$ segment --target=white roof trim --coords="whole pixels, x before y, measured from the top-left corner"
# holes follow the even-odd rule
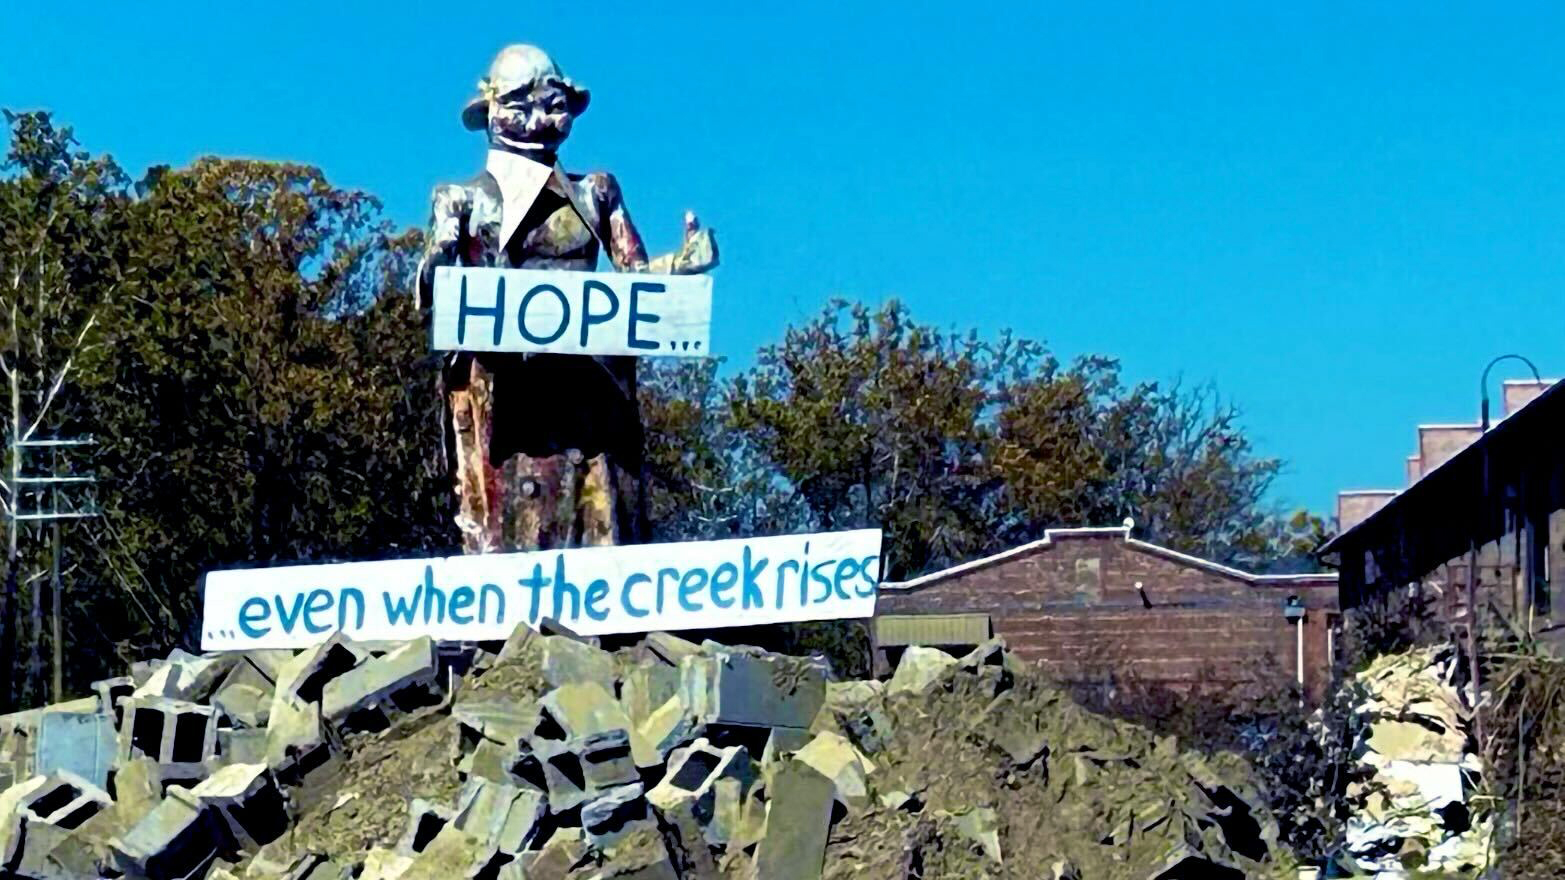
[[[1057,537],[1120,537],[1128,544],[1140,550],[1177,561],[1191,566],[1259,585],[1298,583],[1326,578],[1335,580],[1336,573],[1289,574],[1271,575],[1250,573],[1144,541],[1130,537],[1131,528],[1121,527],[1083,527],[1046,530],[1043,538],[992,555],[900,582],[882,582],[878,590],[894,592],[915,590],[943,580],[1006,561],[1051,546]]]

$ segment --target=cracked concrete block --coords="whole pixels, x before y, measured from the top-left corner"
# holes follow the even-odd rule
[[[372,848],[366,853],[362,869],[356,880],[399,880],[413,863],[413,857],[399,853],[393,850],[378,846]]]
[[[114,715],[106,712],[72,713],[45,710],[41,715],[34,764],[34,773],[47,774],[56,770],[66,770],[101,788],[107,784],[108,775],[117,757],[117,735]]]
[[[275,689],[275,683],[266,677],[258,668],[246,659],[235,663],[213,693],[210,702],[232,721],[242,727],[253,728],[264,727],[267,723]]]
[[[35,839],[46,832],[39,831],[39,826],[49,826],[63,832],[74,830],[113,803],[108,795],[99,787],[69,771],[57,771],[47,774],[41,774],[11,786],[0,794],[0,864],[16,864],[23,856],[22,849],[32,849],[32,860],[40,865],[49,848],[40,843],[35,847]]]
[[[219,761],[224,764],[249,764],[266,762],[268,733],[266,729],[236,729],[219,728],[217,756]]]
[[[632,724],[609,690],[597,682],[566,683],[549,692],[538,702],[544,716],[532,739],[579,739],[588,735],[613,730],[630,731]],[[557,728],[561,735],[551,736],[550,724]]]
[[[471,835],[491,850],[513,856],[528,849],[544,828],[541,823],[546,813],[546,794],[537,790],[483,780],[470,780],[458,798],[458,806],[452,821],[455,827]]]
[[[222,819],[213,811],[205,809],[185,791],[176,787],[170,789],[170,795],[127,832],[111,840],[115,860],[123,873],[157,880],[198,877],[224,852],[231,850],[234,844]]]
[[[844,737],[830,732],[822,732],[806,745],[795,752],[793,758],[810,766],[831,780],[835,788],[837,800],[850,809],[861,809],[872,805],[867,777],[875,770],[875,764],[860,752]]]
[[[670,754],[667,771],[660,782],[647,795],[648,801],[666,814],[686,810],[692,816],[710,843],[727,846],[733,838],[745,836],[741,831],[755,816],[748,803],[759,774],[746,750],[740,746],[717,749],[703,738]]]
[[[600,856],[602,864],[590,877],[594,880],[680,880],[680,874],[674,867],[665,842],[655,827],[638,827],[602,850]]]
[[[116,809],[130,818],[130,826],[154,809],[163,798],[162,774],[159,765],[150,759],[140,758],[122,763],[115,769],[112,782]]]
[[[194,655],[176,648],[164,660],[156,662],[147,678],[139,682],[132,696],[165,698],[194,702],[206,702],[239,658],[233,654]]]
[[[649,717],[634,730],[631,743],[635,763],[640,767],[654,767],[663,763],[669,751],[694,737],[696,730],[696,725],[683,700],[676,694],[651,713]]]
[[[649,653],[661,660],[666,666],[678,667],[684,658],[700,654],[702,650],[700,645],[668,632],[657,631],[646,634],[643,643]]]
[[[582,862],[587,853],[587,844],[582,830],[578,828],[562,828],[553,833],[538,851],[522,853],[514,863],[517,867],[517,872],[526,880],[568,880],[575,866]]]
[[[965,810],[958,813],[937,813],[937,817],[950,821],[957,833],[962,837],[981,849],[988,858],[997,864],[1001,863],[1001,851],[998,833],[998,823],[995,811],[990,806]]]
[[[409,806],[409,826],[395,848],[398,852],[409,855],[420,854],[454,818],[455,811],[451,809],[421,798],[414,798]]]
[[[438,669],[433,641],[426,636],[408,642],[379,657],[372,658],[330,680],[323,686],[321,698],[323,717],[334,723],[350,722],[350,716],[361,711],[377,711],[387,716],[394,713],[407,713],[439,702]]]
[[[99,700],[99,711],[113,715],[117,725],[123,716],[119,704],[121,699],[133,695],[137,684],[130,676],[106,679],[92,683],[92,687]]]
[[[536,730],[540,721],[539,708],[533,705],[521,705],[509,700],[459,702],[451,707],[451,715],[457,723],[457,741],[454,753],[459,756],[471,753],[481,741],[487,741],[510,750],[515,750],[519,744]]]
[[[519,749],[507,749],[488,740],[481,740],[475,748],[458,762],[456,769],[470,779],[481,779],[499,783],[516,784],[521,780],[510,771],[520,758]]]
[[[119,731],[119,758],[121,762],[140,757],[151,758],[159,763],[166,778],[197,778],[203,776],[216,751],[217,711],[213,707],[175,700],[149,697],[132,697],[123,701],[125,720]]]
[[[619,690],[621,706],[636,727],[644,724],[653,713],[679,692],[680,673],[677,667],[659,663],[643,663],[626,672],[622,678]]]
[[[474,876],[488,863],[488,856],[483,845],[477,838],[448,824],[440,830],[418,854],[401,876],[401,880],[465,880]]]
[[[589,789],[595,792],[602,791],[640,780],[636,762],[632,759],[630,736],[625,730],[617,729],[590,734],[573,743],[571,749],[580,757],[585,781]]]
[[[613,845],[632,832],[641,829],[656,830],[656,822],[649,814],[642,784],[637,782],[611,789],[586,804],[581,811],[581,826],[588,842],[601,850]]]
[[[755,649],[725,648],[715,646],[704,651],[702,655],[686,657],[681,662],[681,694],[697,723],[755,726],[809,727],[825,699],[826,665],[822,660],[770,654]]]
[[[542,669],[545,680],[555,687],[567,684],[591,682],[600,685],[610,692],[614,691],[616,677],[612,655],[598,647],[563,636],[541,636],[536,643],[536,649],[541,652]]]
[[[957,659],[938,649],[919,646],[910,646],[905,651],[885,689],[887,696],[904,693],[921,694],[927,692],[952,667],[957,666]]]
[[[267,730],[265,762],[274,772],[286,778],[290,783],[300,780],[312,770],[324,763],[330,757],[330,748],[325,736],[318,703],[308,703],[284,696],[274,701]]]
[[[802,748],[815,738],[809,729],[782,727],[774,727],[770,732],[761,757],[761,763],[763,767],[769,766],[785,755],[790,755]]]
[[[808,765],[791,758],[784,758],[772,769],[768,784],[769,797],[764,835],[756,848],[756,880],[820,880],[836,788],[829,779]]]
[[[275,688],[275,701],[294,699],[307,703],[318,703],[328,682],[356,668],[370,657],[369,652],[348,639],[340,632],[335,632],[327,641],[303,651],[283,664],[279,670]]]
[[[227,824],[230,833],[235,840],[262,847],[281,836],[290,823],[285,797],[265,764],[231,764],[220,769],[191,789],[190,793],[206,808],[214,809]]]
[[[564,742],[543,741],[539,743],[541,749],[525,748],[521,759],[513,771],[525,782],[543,788],[548,794],[550,812],[559,813],[578,807],[592,797],[592,792],[586,780],[580,757]]]

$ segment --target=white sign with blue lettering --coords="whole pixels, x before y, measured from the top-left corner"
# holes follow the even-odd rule
[[[210,571],[203,579],[202,651],[308,647],[339,631],[358,640],[394,640],[428,636],[443,640],[503,640],[519,625],[535,626],[548,617],[583,635],[725,627],[814,620],[865,618],[873,616],[880,572],[881,531],[856,531],[713,541]]]
[[[459,267],[439,267],[434,271],[432,345],[438,350],[570,353],[568,354],[699,357],[708,355],[713,281],[708,275],[669,275]]]

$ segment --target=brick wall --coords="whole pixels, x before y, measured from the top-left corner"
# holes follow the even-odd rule
[[[1286,579],[1252,577],[1127,538],[1123,529],[1055,531],[1048,540],[998,558],[909,582],[907,589],[885,584],[878,600],[877,614],[989,613],[994,630],[1023,658],[1040,662],[1066,681],[1092,680],[1108,669],[1132,672],[1143,679],[1180,687],[1202,679],[1236,683],[1253,680],[1270,673],[1296,674],[1296,629],[1283,617],[1283,603],[1290,594],[1302,597],[1308,610],[1304,634],[1306,687],[1317,694],[1327,683],[1331,662],[1327,654],[1327,626],[1337,606],[1334,575]],[[1135,583],[1140,582],[1152,607],[1145,607]]]

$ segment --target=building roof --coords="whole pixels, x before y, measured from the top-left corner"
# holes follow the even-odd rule
[[[1565,426],[1565,382],[1557,382],[1392,498],[1376,512],[1332,539],[1320,550],[1320,555],[1339,555],[1367,551],[1376,552],[1378,568],[1408,580],[1463,554],[1474,543],[1480,546],[1506,533],[1505,512],[1518,501],[1506,502],[1507,493],[1534,508],[1560,509],[1565,488],[1565,444],[1559,443],[1560,429]]]
[[[1052,546],[1060,540],[1088,538],[1120,538],[1131,548],[1189,566],[1259,586],[1293,586],[1315,584],[1325,585],[1335,582],[1335,573],[1277,574],[1255,574],[1131,537],[1134,525],[1115,527],[1090,527],[1047,529],[1043,538],[1002,552],[901,582],[884,582],[878,587],[881,592],[915,591],[955,577],[1029,555]]]

